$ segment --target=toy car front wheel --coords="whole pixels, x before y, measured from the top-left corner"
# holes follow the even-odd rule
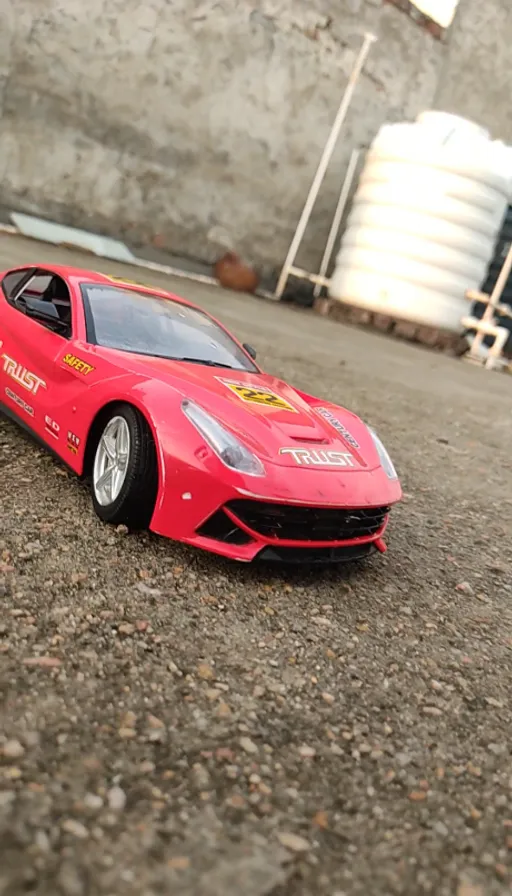
[[[92,468],[92,502],[97,515],[106,522],[114,524],[125,524],[131,528],[142,529],[148,527],[153,511],[156,497],[158,478],[156,452],[150,428],[142,415],[130,405],[122,404],[108,411],[100,427]]]

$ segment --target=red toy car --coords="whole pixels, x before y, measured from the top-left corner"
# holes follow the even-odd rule
[[[354,414],[296,390],[257,367],[254,350],[237,342],[217,321],[197,307],[173,295],[97,273],[66,267],[32,267],[0,273],[0,407],[39,439],[80,476],[90,477],[94,511],[106,522],[139,528],[244,562],[258,558],[279,561],[333,562],[363,558],[373,550],[386,551],[383,537],[391,505],[401,500],[401,489],[394,466],[377,435]]]

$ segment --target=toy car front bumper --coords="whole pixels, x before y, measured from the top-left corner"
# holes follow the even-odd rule
[[[212,475],[206,470],[191,468],[168,479],[161,490],[150,529],[156,533],[238,561],[249,562],[258,559],[274,562],[335,563],[362,558],[376,549],[382,552],[386,550],[383,535],[387,526],[390,507],[401,499],[400,483],[389,480],[382,469],[340,475],[330,471],[302,470],[291,475],[281,469],[266,477],[256,478],[237,476],[237,482],[231,483]]]

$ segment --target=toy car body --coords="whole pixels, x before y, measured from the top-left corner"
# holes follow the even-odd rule
[[[194,305],[168,293],[90,271],[66,267],[31,266],[0,273],[0,407],[46,445],[79,476],[90,477],[93,506],[103,521],[140,528],[240,561],[264,560],[327,562],[364,558],[375,549],[385,551],[383,538],[391,506],[401,499],[401,488],[394,467],[377,435],[353,413],[301,392],[258,368],[251,346],[241,345],[218,321]]]

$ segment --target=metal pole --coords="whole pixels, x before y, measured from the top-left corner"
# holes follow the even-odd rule
[[[275,300],[279,300],[283,293],[298,250],[327,169],[354,93],[355,88],[365,63],[372,43],[376,41],[377,37],[370,33],[366,33],[339,108],[315,175],[293,238],[286,257],[274,295]]]
[[[481,319],[482,323],[492,320],[495,308],[499,303],[512,268],[512,243],[511,243],[505,260],[484,312]],[[478,358],[478,353],[485,335],[482,330],[477,330],[469,354],[472,357]]]
[[[342,218],[354,178],[361,150],[359,148],[352,151],[347,170],[343,183],[327,241],[319,272],[320,277],[325,277],[332,255],[336,239]],[[321,292],[322,284],[316,283],[314,291],[314,298],[318,298]]]

